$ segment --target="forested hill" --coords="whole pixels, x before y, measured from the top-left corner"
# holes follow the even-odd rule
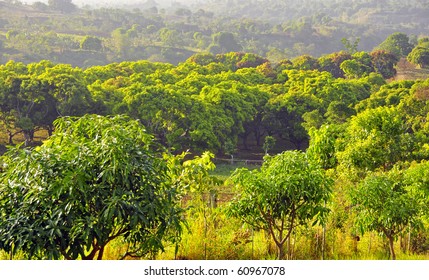
[[[193,9],[205,9],[210,11],[219,16],[221,15],[239,18],[255,18],[261,20],[265,20],[275,24],[282,23],[286,20],[296,20],[303,17],[312,17],[315,15],[321,15],[345,22],[353,22],[359,24],[367,24],[376,22],[382,25],[391,25],[400,24],[412,26],[426,23],[427,19],[426,15],[429,8],[427,1],[415,1],[381,0],[377,1],[369,0],[290,0],[286,1],[276,0],[217,0],[215,1],[207,1],[192,5]],[[415,16],[412,18],[408,17],[411,15]]]
[[[69,0],[51,0],[49,5],[39,2],[27,5],[17,1],[0,1],[0,62],[5,63],[10,60],[28,63],[35,62],[45,59],[58,63],[67,63],[81,67],[106,64],[115,62],[145,59],[154,62],[167,62],[175,64],[182,62],[195,53],[206,52],[217,54],[234,51],[254,53],[276,62],[286,58],[290,59],[306,54],[317,57],[342,50],[347,50],[347,46],[356,46],[357,50],[371,51],[384,41],[389,35],[398,32],[407,34],[414,45],[418,39],[429,34],[429,4],[425,1],[367,1],[361,0],[345,1],[341,0],[313,1],[293,0],[289,1],[271,0],[229,0],[195,1],[185,4],[178,2],[162,6],[153,1],[129,5],[127,9],[79,7]]]

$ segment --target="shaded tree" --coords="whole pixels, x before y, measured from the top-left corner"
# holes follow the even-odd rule
[[[212,38],[213,42],[213,45],[218,47],[219,48],[217,53],[226,53],[236,51],[240,51],[242,48],[238,43],[233,33],[228,32],[221,32],[213,34]]]
[[[396,69],[393,67],[398,63],[399,59],[397,56],[392,53],[385,51],[381,50],[377,50],[370,53],[374,70],[378,73],[379,73],[386,79],[394,77],[396,74]]]

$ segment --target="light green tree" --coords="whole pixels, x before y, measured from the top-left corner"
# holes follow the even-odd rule
[[[407,34],[399,32],[395,32],[387,37],[380,45],[375,48],[375,50],[382,50],[387,51],[394,54],[395,56],[400,57],[405,57],[412,51],[413,47],[414,46],[410,43],[410,39]]]
[[[390,258],[396,260],[396,254],[394,248],[394,242],[398,235],[412,225],[419,223],[418,219],[420,214],[420,205],[417,199],[409,192],[403,183],[402,175],[397,170],[393,170],[388,173],[374,173],[365,178],[357,187],[351,191],[351,197],[353,205],[353,210],[357,213],[357,217],[355,221],[356,226],[362,234],[367,231],[376,231],[384,236],[388,240],[389,244]]]
[[[411,159],[413,150],[416,148],[414,136],[408,132],[407,124],[403,115],[397,107],[376,107],[378,108],[366,110],[351,118],[345,135],[346,143],[343,151],[336,153],[340,162],[349,167],[355,167],[364,170],[374,170],[378,168],[382,168],[386,170],[390,169],[397,161]]]
[[[421,68],[425,68],[429,67],[429,48],[421,47],[422,46],[417,46],[411,51],[407,57],[408,61],[409,61],[414,64],[419,66]]]
[[[308,160],[304,153],[297,151],[288,151],[271,157],[266,155],[263,165],[260,170],[239,169],[233,173],[230,179],[238,188],[240,195],[233,199],[229,208],[229,214],[236,217],[256,229],[266,230],[273,239],[278,249],[278,259],[283,259],[285,255],[284,245],[295,228],[300,225],[306,225],[310,222],[314,224],[318,222],[323,222],[330,210],[324,206],[331,193],[332,180],[327,177],[322,169]]]

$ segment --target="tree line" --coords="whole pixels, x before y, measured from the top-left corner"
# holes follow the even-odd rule
[[[379,89],[388,86],[385,80],[394,76],[396,72],[395,66],[399,58],[390,51],[380,49],[370,53],[342,51],[317,58],[306,55],[274,64],[265,58],[254,54],[237,52],[215,55],[208,53],[197,54],[177,66],[166,63],[155,63],[144,61],[114,63],[104,66],[95,66],[84,69],[65,64],[55,64],[47,60],[28,64],[12,61],[0,66],[1,110],[1,124],[9,139],[11,145],[16,134],[22,134],[29,144],[33,139],[35,130],[45,129],[50,136],[53,122],[59,116],[78,116],[90,113],[104,115],[125,114],[139,120],[165,146],[178,152],[189,149],[198,152],[209,150],[216,153],[227,153],[238,148],[249,149],[248,141],[255,141],[258,147],[262,147],[265,136],[272,136],[287,143],[288,148],[305,149],[308,144],[310,128],[329,123],[343,123],[358,112],[357,108]],[[400,45],[396,40],[393,46]]]

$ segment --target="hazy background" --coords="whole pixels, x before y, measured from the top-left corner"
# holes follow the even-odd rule
[[[72,3],[80,7],[87,5],[94,7],[105,7],[103,6],[112,7],[122,7],[135,4],[149,2],[155,2],[159,6],[167,6],[165,7],[171,6],[172,3],[177,2],[187,5],[203,1],[197,0],[180,0],[176,1],[172,0],[158,0],[154,1],[150,0],[149,1],[141,0],[129,0],[125,1],[105,0],[72,0]],[[31,4],[35,2],[41,2],[47,4],[49,0],[26,0],[20,2],[24,3]]]
[[[136,0],[124,1],[102,0],[71,0],[79,9],[67,8],[67,2],[58,1],[49,5],[50,0],[0,0],[0,63],[12,60],[28,63],[45,59],[58,63],[67,63],[82,67],[94,65],[103,65],[116,61],[148,60],[154,62],[167,62],[175,64],[185,61],[195,53],[206,52],[217,54],[229,52],[243,52],[257,54],[275,63],[285,59],[293,59],[303,55],[318,57],[351,48],[355,51],[372,51],[393,33],[400,32],[408,36],[413,46],[417,45],[418,39],[429,35],[429,1],[425,0],[226,0]],[[98,43],[89,47],[81,47],[82,43],[87,36],[94,37]]]

